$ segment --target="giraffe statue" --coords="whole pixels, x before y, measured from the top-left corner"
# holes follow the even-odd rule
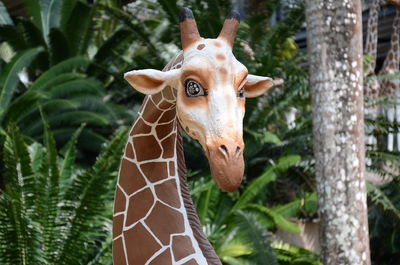
[[[375,73],[377,53],[378,33],[378,22],[381,0],[372,0],[372,2],[369,10],[369,14],[367,28],[366,44],[365,45],[364,54],[371,56],[365,66],[364,74],[364,78],[370,77],[376,77]],[[373,78],[364,84],[364,97],[368,99],[369,102],[366,105],[364,109],[364,113],[366,117],[375,120],[377,119],[379,112],[377,101],[379,94],[379,90],[380,86],[379,81],[375,78]],[[367,149],[372,149],[376,147],[377,143],[377,138],[373,135],[374,125],[367,125],[366,130],[366,141]],[[370,165],[372,160],[366,158],[366,163]]]
[[[380,82],[380,96],[388,97],[388,101],[397,102],[386,106],[383,106],[382,111],[387,118],[390,123],[392,123],[395,121],[400,122],[400,100],[400,82],[399,78],[393,78],[389,79],[382,79]],[[379,75],[384,75],[393,74],[399,71],[400,56],[399,51],[400,18],[400,5],[396,5],[396,14],[393,23],[392,28],[393,26],[390,42],[390,48],[386,56],[385,60],[381,69]],[[391,127],[388,134],[387,147],[388,151],[393,151],[394,143],[394,133]],[[397,133],[397,150],[400,150],[400,133]]]
[[[242,125],[245,107],[245,97],[255,97],[261,95],[274,85],[281,84],[282,80],[248,74],[247,68],[237,60],[232,53],[232,48],[239,22],[239,14],[233,11],[227,18],[217,39],[205,39],[200,37],[193,14],[189,9],[183,8],[180,14],[181,41],[183,50],[172,59],[162,71],[150,69],[127,72],[124,78],[137,90],[147,95],[131,130],[121,165],[115,195],[113,223],[113,260],[115,265],[168,265],[172,264],[193,265],[220,265],[221,263],[203,232],[187,187],[182,143],[181,128],[190,136],[199,141],[209,162],[213,179],[222,190],[229,192],[234,191],[240,184],[244,173]]]

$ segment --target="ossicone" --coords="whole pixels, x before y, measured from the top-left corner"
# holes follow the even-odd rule
[[[221,39],[225,41],[232,47],[233,47],[234,41],[240,22],[240,16],[239,12],[232,10],[225,20],[223,27],[217,39]]]
[[[198,31],[196,22],[194,18],[194,16],[191,10],[187,8],[182,8],[180,12],[179,20],[180,22],[180,26],[181,40],[183,51],[194,43],[201,39],[201,38]]]

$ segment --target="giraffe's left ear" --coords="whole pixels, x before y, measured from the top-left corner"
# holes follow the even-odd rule
[[[124,77],[129,83],[133,88],[142,93],[147,95],[151,95],[160,92],[165,86],[169,85],[173,86],[176,81],[178,80],[180,71],[179,69],[175,69],[167,71],[162,71],[151,69],[146,69],[144,70],[136,70],[125,73]]]
[[[269,78],[271,77],[266,77],[254,75],[249,74],[246,79],[246,84],[244,85],[245,95],[245,96],[249,98],[256,97],[261,95],[267,91],[273,86],[275,85],[279,85],[283,84],[283,80],[279,78],[275,79]]]

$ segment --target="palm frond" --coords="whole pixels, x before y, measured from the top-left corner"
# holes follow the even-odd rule
[[[18,74],[24,67],[28,67],[33,60],[42,50],[42,48],[33,48],[19,53],[18,55],[14,56],[10,63],[8,63],[2,71],[0,77],[0,85],[1,89],[0,94],[0,122],[2,119],[4,113],[8,107],[13,96],[16,91],[19,80]]]

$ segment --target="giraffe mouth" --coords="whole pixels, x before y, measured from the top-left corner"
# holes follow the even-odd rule
[[[206,155],[210,164],[211,174],[214,180],[220,188],[224,191],[228,192],[232,192],[236,190],[240,185],[243,177],[244,171],[244,164],[243,153],[244,145],[242,141],[239,144],[235,141],[229,139],[227,140],[222,140],[214,142],[206,145]]]

